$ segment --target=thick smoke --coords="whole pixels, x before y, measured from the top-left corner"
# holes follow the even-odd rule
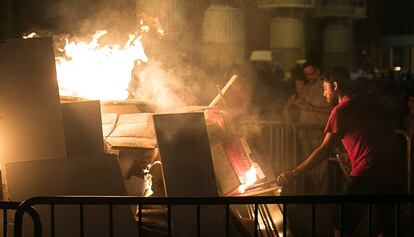
[[[65,33],[70,35],[70,40],[77,41],[88,41],[97,30],[105,30],[109,32],[98,40],[101,45],[123,44],[131,33],[137,33],[142,35],[142,42],[150,62],[143,64],[136,63],[129,90],[129,99],[149,101],[161,109],[193,105],[208,105],[218,92],[218,88],[222,88],[230,78],[234,70],[245,66],[229,64],[225,66],[204,61],[200,54],[203,45],[201,41],[203,12],[209,5],[208,1],[195,2],[189,1],[134,1],[130,0],[124,1],[74,1],[65,0],[47,4],[49,5],[48,18],[55,20],[59,33]],[[229,91],[236,99],[230,97],[229,102],[230,106],[234,106],[231,101],[237,101],[237,97],[248,98],[253,97],[245,93],[250,93],[251,89],[243,90],[239,93]],[[250,74],[244,74],[242,82],[246,88],[251,87],[250,82],[254,80]],[[141,24],[148,26],[146,32],[142,32]],[[58,48],[63,48],[64,41],[60,40]],[[164,35],[160,35],[159,29],[163,30]]]
[[[188,22],[184,20],[184,11],[176,6],[169,3],[157,8],[136,10],[136,1],[99,1],[95,4],[84,2],[78,2],[60,1],[49,6],[49,18],[58,19],[60,33],[64,32],[70,34],[70,41],[89,41],[91,36],[98,30],[105,30],[109,32],[99,39],[99,45],[123,44],[127,39],[129,34],[137,34],[142,35],[142,41],[150,62],[146,64],[137,63],[132,78],[129,98],[147,101],[154,104],[160,108],[167,108],[205,103],[201,99],[206,93],[207,89],[203,85],[204,91],[200,90],[201,86],[194,82],[201,81],[210,81],[199,67],[194,65],[191,59],[193,54],[188,46],[188,41],[195,41],[194,34],[190,34],[186,27]],[[59,48],[63,48],[67,34],[63,37],[55,37]],[[166,21],[166,29],[160,20],[167,20],[175,12],[174,21]],[[164,31],[166,35],[161,35],[160,28]],[[185,40],[176,40],[183,35]],[[196,72],[198,78],[192,78]],[[173,12],[172,7],[177,11]]]

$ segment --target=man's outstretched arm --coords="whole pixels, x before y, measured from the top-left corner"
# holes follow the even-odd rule
[[[306,172],[329,157],[330,153],[333,149],[338,140],[337,134],[333,133],[326,133],[323,141],[320,146],[313,151],[309,157],[300,164],[294,169],[290,171],[283,172],[278,176],[277,181],[279,185],[283,185],[287,183],[291,179],[295,177],[301,173]]]

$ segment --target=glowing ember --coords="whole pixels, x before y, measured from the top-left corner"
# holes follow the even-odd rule
[[[243,183],[240,185],[238,189],[239,193],[244,193],[246,189],[247,188],[255,183],[257,179],[257,174],[256,169],[254,165],[252,165],[250,169],[246,173],[244,179],[245,179]]]
[[[61,96],[73,96],[91,99],[110,100],[125,100],[128,96],[128,87],[131,80],[131,75],[135,62],[148,62],[148,58],[145,53],[142,45],[140,36],[130,35],[128,40],[123,46],[117,45],[110,46],[106,45],[100,45],[98,41],[100,37],[106,34],[106,31],[97,31],[90,42],[70,42],[67,40],[64,49],[67,57],[57,57],[56,61],[57,77]]]
[[[150,164],[148,164],[146,168],[143,170],[144,174],[144,178],[145,182],[144,186],[145,190],[144,192],[144,196],[147,197],[151,196],[153,194],[152,185],[152,177],[154,177],[150,174],[150,170],[152,166],[157,165],[155,164],[161,165],[161,162],[159,161],[155,161],[154,163]]]
[[[39,36],[34,32],[31,33],[27,35],[25,35],[21,38],[25,39],[34,38]]]
[[[144,24],[144,22],[141,18],[140,23],[140,28],[142,32],[149,32],[150,30],[150,26],[146,24]]]

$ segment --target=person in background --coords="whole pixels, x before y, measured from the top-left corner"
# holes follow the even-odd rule
[[[332,108],[331,104],[324,99],[323,94],[323,83],[320,79],[320,75],[321,71],[319,67],[316,63],[310,62],[305,62],[303,65],[303,71],[306,78],[308,82],[303,92],[304,100],[297,103],[297,105],[301,110],[302,112],[299,120],[303,123],[322,124],[325,123]]]
[[[300,115],[300,111],[296,104],[299,104],[303,99],[303,94],[307,81],[304,75],[295,75],[294,82],[295,80],[295,93],[290,96],[289,97],[286,102],[283,109],[283,113],[284,121],[291,123],[295,123],[299,122]]]
[[[300,111],[299,122],[301,125],[298,135],[300,142],[303,159],[307,157],[319,144],[322,140],[323,136],[323,126],[326,122],[332,108],[331,103],[326,101],[323,95],[323,83],[320,79],[320,75],[321,71],[319,67],[316,63],[308,61],[303,64],[302,68],[305,76],[308,82],[304,89],[302,99],[295,102]],[[324,195],[328,194],[328,179],[326,178],[328,174],[328,162],[325,162],[324,165],[315,168],[309,172],[309,177],[307,187],[309,186],[310,194],[315,194]]]
[[[325,136],[321,144],[309,155],[307,159],[292,170],[284,172],[278,176],[277,181],[279,185],[284,185],[302,173],[307,172],[326,159],[339,140],[341,141],[349,157],[351,164],[350,178],[345,184],[341,193],[345,195],[360,195],[393,194],[400,192],[398,175],[399,171],[399,163],[395,158],[395,134],[386,116],[381,108],[381,104],[376,102],[375,97],[361,95],[353,97],[350,75],[346,70],[339,68],[333,68],[328,70],[322,75],[324,92],[323,94],[328,101],[338,100],[339,104],[334,107],[325,126]],[[341,236],[341,222],[343,224],[342,229],[346,236],[354,236],[355,228],[366,212],[367,205],[353,204],[350,208],[345,207],[342,214],[343,218],[342,222],[339,218],[340,214],[337,208],[334,212],[334,219],[335,236]],[[379,236],[386,236],[392,232],[392,208],[384,207],[379,209],[373,209],[374,229]]]

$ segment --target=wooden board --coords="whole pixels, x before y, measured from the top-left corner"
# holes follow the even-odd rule
[[[0,122],[0,157],[2,166],[7,163],[28,160],[35,160],[49,158],[62,157],[66,155],[62,114],[61,113],[57,81],[56,76],[55,62],[52,38],[36,38],[24,40],[23,39],[9,40],[0,43],[0,113],[3,118]]]
[[[149,148],[151,149],[156,147],[156,141],[154,128],[153,123],[152,113],[142,113],[120,114],[110,113],[112,114],[102,114],[103,129],[103,133],[106,145],[109,149],[132,148]]]
[[[211,156],[210,147],[203,113],[185,113],[181,114],[154,114],[154,123],[164,174],[166,185],[166,191],[168,196],[189,196],[193,197],[218,196],[217,188]]]
[[[167,196],[174,197],[199,197],[218,196],[218,191],[215,178],[210,149],[207,131],[204,118],[204,113],[159,114],[154,114],[154,123],[162,164],[162,168],[164,176],[164,182]],[[201,236],[225,236],[225,210],[224,206],[202,206],[200,214],[201,218],[200,223],[200,232]],[[190,207],[174,207],[172,211],[173,231],[173,236],[197,236],[196,227],[196,208],[192,206]]]
[[[77,102],[65,102],[61,104],[62,112],[64,123],[65,138],[67,157],[91,154],[102,154],[104,149],[103,140],[102,125],[100,107],[100,101],[79,101]]]
[[[19,162],[6,164],[5,168],[7,181],[9,185],[8,189],[10,199],[14,201],[22,201],[32,196],[67,195],[117,195],[124,196],[126,193],[123,180],[117,160],[115,157],[104,155],[73,157],[59,159],[38,160]],[[79,227],[79,206],[56,206],[55,223],[56,236],[66,236],[64,237],[80,236]],[[108,206],[85,206],[85,215],[84,220],[85,232],[85,236],[109,236],[108,213]],[[137,236],[137,229],[133,219],[133,214],[129,206],[116,206],[114,209],[114,226],[115,236]],[[50,212],[45,208],[36,209],[40,212],[42,219],[42,225],[44,236],[50,236]]]
[[[229,160],[226,156],[222,148],[221,144],[216,144],[211,147],[212,154],[212,158],[218,187],[222,196],[240,186],[240,181]]]

